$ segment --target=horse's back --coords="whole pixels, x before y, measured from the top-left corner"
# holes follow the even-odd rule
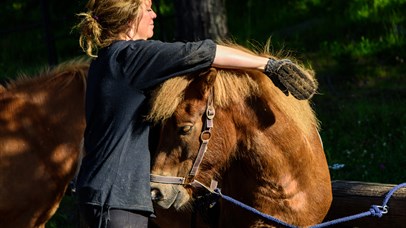
[[[0,88],[0,186],[0,227],[42,227],[55,212],[64,194],[67,185],[75,173],[81,147],[81,142],[85,124],[84,117],[84,103],[85,81],[81,74],[86,72],[88,68],[84,67],[78,71],[78,69],[67,70],[63,68],[60,73],[55,71],[45,85],[36,84],[34,79],[32,86],[29,80],[22,85],[11,85],[11,88]]]

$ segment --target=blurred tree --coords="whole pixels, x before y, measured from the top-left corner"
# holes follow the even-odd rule
[[[209,38],[215,40],[227,38],[228,34],[226,10],[225,9],[225,0],[202,0],[198,1],[182,0],[175,0],[174,3],[176,18],[176,30],[175,39],[185,41],[194,41]]]

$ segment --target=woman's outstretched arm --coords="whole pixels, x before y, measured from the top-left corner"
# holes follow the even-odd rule
[[[269,59],[264,57],[262,57],[245,52],[244,51],[221,45],[217,45],[216,53],[213,64],[214,67],[224,68],[251,69],[256,69],[264,71],[266,65]]]

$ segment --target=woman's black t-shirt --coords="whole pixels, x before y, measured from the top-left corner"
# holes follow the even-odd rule
[[[210,40],[188,43],[165,43],[158,41],[139,40],[135,41],[118,41],[100,51],[98,56],[91,64],[87,81],[86,102],[86,128],[84,138],[85,155],[83,159],[77,181],[77,190],[79,203],[97,205],[102,207],[153,212],[152,203],[150,197],[150,153],[148,147],[149,124],[142,120],[143,115],[147,113],[146,95],[150,89],[170,78],[179,75],[183,75],[210,67],[213,62],[216,50],[216,44]]]

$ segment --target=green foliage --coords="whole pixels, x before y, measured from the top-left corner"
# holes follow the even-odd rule
[[[156,19],[155,26],[154,35],[153,39],[157,39],[165,41],[172,41],[174,37],[175,27],[174,7],[173,2],[172,0],[155,0],[153,5],[154,9],[154,10],[157,14],[158,19]]]
[[[336,75],[341,73],[338,68],[345,66],[347,58],[356,65],[350,67],[359,68],[358,70],[350,69],[347,78],[352,78],[351,83],[358,80],[365,80],[365,73],[361,73],[361,78],[357,78],[359,74],[350,74],[357,72],[369,65],[389,65],[398,69],[397,73],[404,74],[406,53],[406,13],[406,0],[381,0],[367,1],[363,0],[345,1],[329,1],[315,0],[287,1],[277,0],[273,1],[259,0],[252,0],[244,4],[235,4],[229,0],[226,5],[229,12],[229,26],[232,33],[240,43],[253,39],[264,43],[270,36],[275,49],[286,48],[297,51],[301,57],[306,59],[313,63],[323,61],[324,65],[318,65],[321,71],[325,71]],[[368,73],[369,80],[374,80],[378,75]],[[342,80],[336,80],[337,84]],[[344,84],[348,85],[344,79]]]
[[[391,90],[386,90],[383,92],[369,91],[368,94],[351,94],[340,97],[328,96],[316,99],[317,105],[316,110],[322,123],[322,128],[321,135],[324,141],[325,151],[330,164],[345,164],[344,168],[337,170],[331,170],[332,179],[353,180],[398,184],[405,181],[405,173],[404,168],[406,164],[406,155],[404,152],[406,148],[406,120],[405,91]],[[323,103],[319,99],[324,99]]]
[[[2,29],[0,32],[0,48],[2,51],[0,55],[0,81],[8,78],[12,78],[21,73],[29,73],[36,72],[48,64],[48,57],[45,33],[44,18],[42,12],[43,9],[40,1],[7,0],[0,3],[0,14],[4,20],[0,20],[0,25]],[[57,59],[61,61],[81,55],[82,53],[78,45],[78,34],[71,31],[76,21],[75,14],[81,10],[85,10],[83,4],[78,1],[47,1],[49,5],[45,10],[49,13],[49,17],[51,22],[50,28],[53,34],[52,38],[54,39],[56,47]]]

